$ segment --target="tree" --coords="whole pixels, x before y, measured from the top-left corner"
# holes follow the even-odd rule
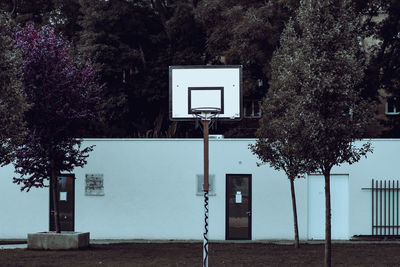
[[[0,9],[10,14],[17,24],[26,25],[24,24],[30,21],[41,25],[49,23],[52,11],[54,10],[55,0],[39,0],[31,1],[11,0],[7,0],[0,3]]]
[[[355,163],[372,150],[368,142],[360,147],[355,146],[354,141],[360,139],[364,136],[366,128],[373,115],[373,105],[361,97],[361,89],[359,85],[364,77],[365,61],[357,38],[360,34],[360,24],[361,20],[354,11],[350,0],[326,0],[324,1],[302,1],[298,10],[293,24],[289,23],[287,31],[296,33],[287,49],[292,56],[285,57],[286,65],[290,67],[283,78],[293,75],[297,78],[296,86],[287,86],[281,90],[289,90],[290,100],[287,102],[302,108],[295,108],[299,120],[304,122],[302,129],[308,134],[307,151],[302,155],[310,164],[311,168],[323,174],[325,183],[325,266],[331,266],[331,230],[330,173],[333,167],[345,163]]]
[[[307,139],[301,132],[302,122],[298,121],[294,111],[282,110],[284,104],[279,102],[280,96],[273,96],[270,89],[268,96],[264,101],[262,107],[263,114],[268,114],[263,116],[260,121],[260,126],[256,133],[257,139],[256,144],[250,146],[252,152],[258,156],[262,163],[267,163],[276,170],[283,170],[286,174],[290,182],[290,187],[292,202],[294,230],[294,244],[295,248],[299,248],[299,236],[297,214],[296,200],[294,182],[299,175],[308,172],[308,167],[306,160],[301,156],[307,144]]]
[[[102,88],[99,84],[97,79],[98,69],[90,63],[73,63],[69,55],[69,44],[59,35],[55,34],[54,29],[48,26],[44,26],[37,30],[31,22],[24,29],[16,33],[16,47],[22,51],[22,87],[27,97],[27,101],[33,106],[26,112],[25,117],[28,127],[28,136],[17,150],[15,163],[16,173],[20,174],[20,178],[14,178],[14,182],[22,185],[21,189],[29,191],[31,187],[46,187],[45,181],[49,180],[53,197],[55,210],[55,224],[57,233],[61,232],[58,215],[58,205],[57,178],[61,171],[71,171],[76,167],[84,166],[89,153],[94,147],[81,148],[82,140],[76,138],[79,130],[79,126],[81,122],[94,116],[94,110],[100,92]]]
[[[23,116],[28,107],[28,106],[25,100],[25,96],[21,88],[20,73],[21,75],[19,63],[21,59],[19,53],[13,48],[12,27],[10,16],[0,13],[0,167],[9,164],[14,158],[16,149],[22,141],[26,133],[25,124]]]
[[[266,93],[268,89],[268,85],[271,74],[270,63],[273,52],[279,44],[279,39],[285,24],[289,18],[294,12],[298,6],[298,0],[284,1],[280,0],[264,1],[254,0],[250,1],[238,0],[201,0],[195,10],[196,18],[203,26],[206,36],[206,45],[204,53],[206,58],[207,63],[218,64],[238,64],[243,65],[243,93],[245,99],[261,99]],[[227,129],[220,128],[224,133],[225,136],[254,136],[254,130],[247,127],[243,129],[243,125],[235,125],[229,124]]]
[[[102,128],[106,130],[99,135],[118,137],[158,137],[162,135],[173,135],[175,131],[171,129],[168,119],[168,65],[200,65],[205,64],[203,56],[204,46],[204,40],[200,25],[195,21],[193,7],[189,1],[168,1],[168,5],[163,1],[132,1],[122,0],[100,1],[81,1],[81,8],[82,16],[79,22],[82,28],[78,45],[81,53],[94,58],[95,62],[105,66],[101,72],[102,80],[108,84],[101,104],[104,108]]]
[[[202,24],[196,19],[196,13],[197,1],[187,0],[174,0],[170,1],[158,0],[152,0],[152,7],[162,26],[162,31],[165,35],[163,42],[158,44],[156,48],[160,53],[151,66],[156,71],[154,77],[168,77],[167,71],[169,65],[205,65],[208,63],[205,54],[206,39],[205,38],[205,31]],[[162,88],[168,88],[167,79],[151,79],[147,78],[149,85],[154,84],[159,87],[157,91],[153,90],[154,86],[146,86],[146,98],[151,99],[157,94],[158,101],[151,100],[150,104],[153,110],[155,105],[159,107],[157,111],[154,130],[149,130],[152,132],[152,136],[157,137],[160,130],[166,132],[167,137],[176,136],[187,137],[188,135],[193,136],[198,136],[199,132],[193,125],[185,123],[170,122],[167,114],[169,98],[168,91]],[[149,73],[148,77],[153,77],[153,73]],[[159,36],[164,37],[164,34]]]
[[[267,163],[276,170],[283,170],[286,174],[290,182],[290,186],[292,202],[294,226],[295,248],[299,248],[299,239],[297,213],[294,181],[300,175],[311,171],[312,167],[307,159],[308,143],[309,134],[304,126],[303,116],[297,116],[302,112],[301,100],[301,96],[295,94],[301,90],[301,86],[300,77],[296,75],[296,70],[301,67],[300,64],[305,60],[304,55],[292,49],[298,41],[294,29],[292,20],[290,20],[282,34],[279,48],[274,53],[271,63],[271,72],[270,86],[266,97],[263,102],[261,109],[263,114],[260,120],[260,125],[256,133],[257,139],[255,144],[250,146],[252,152],[258,156],[262,163]]]
[[[35,23],[37,25],[47,25],[51,24],[56,30],[56,32],[62,32],[64,37],[69,40],[76,41],[78,36],[78,33],[81,29],[78,23],[78,18],[81,14],[79,11],[80,5],[78,0],[36,0],[32,1],[14,0],[5,0],[0,2],[0,10],[9,13],[11,16],[19,26],[24,27],[26,23],[31,22]]]
[[[81,1],[81,11],[83,15],[79,22],[83,30],[79,33],[80,39],[78,44],[80,52],[84,55],[94,59],[96,63],[103,65],[101,76],[102,81],[107,84],[107,89],[103,93],[101,104],[103,108],[102,118],[104,131],[101,135],[120,137],[134,136],[140,133],[144,135],[151,129],[159,113],[161,107],[168,107],[160,99],[167,103],[168,83],[168,41],[160,21],[151,8],[149,1],[130,1],[122,0],[102,1],[93,0],[89,1]]]
[[[385,18],[377,24],[375,30],[375,37],[382,42],[376,49],[376,53],[372,56],[378,73],[379,89],[383,89],[397,99],[395,103],[397,109],[400,107],[400,1],[385,0],[381,0],[380,6],[381,16]],[[399,137],[400,133],[400,119],[396,116],[390,116],[389,120],[385,124],[390,127],[390,130],[383,134],[386,136],[391,137]]]
[[[399,33],[400,21],[400,2],[389,0],[355,0],[356,10],[361,13],[363,19],[361,40],[367,53],[367,57],[369,61],[363,83],[363,95],[370,98],[375,99],[376,104],[381,104],[382,98],[386,95],[390,97],[396,107],[400,106],[399,98],[400,94],[400,74],[399,70],[400,60],[400,37]],[[383,119],[376,120],[387,129],[380,133],[380,137],[398,137],[400,134],[400,121],[398,116],[387,116]],[[372,138],[377,136],[372,134]]]
[[[199,2],[196,12],[196,17],[202,24],[205,30],[207,40],[206,45],[206,50],[207,60],[217,64],[242,64],[244,71],[244,87],[246,96],[262,96],[266,93],[265,86],[260,87],[261,84],[267,85],[270,74],[270,62],[273,52],[278,44],[281,33],[285,23],[292,14],[298,5],[298,1],[258,1],[204,0]]]

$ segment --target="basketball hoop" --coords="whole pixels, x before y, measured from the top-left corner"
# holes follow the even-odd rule
[[[211,119],[217,118],[221,111],[221,109],[220,108],[212,107],[198,107],[196,108],[192,108],[191,110],[191,114],[192,114],[194,118],[199,119],[203,121],[207,120],[208,121],[213,120]]]

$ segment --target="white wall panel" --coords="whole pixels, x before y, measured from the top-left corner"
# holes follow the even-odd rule
[[[202,239],[203,227],[203,197],[196,195],[197,175],[203,173],[203,139],[89,139],[84,141],[84,146],[96,145],[85,167],[76,169],[75,200],[75,231],[90,231],[92,238],[178,239]],[[289,182],[284,173],[274,170],[267,165],[257,166],[257,159],[247,147],[255,141],[250,139],[210,140],[210,173],[215,175],[215,196],[210,196],[209,236],[211,240],[225,240],[225,174],[252,174],[252,240],[271,239],[293,239],[293,221],[290,188]],[[352,165],[345,164],[331,170],[335,174],[348,174],[347,187],[347,196],[341,188],[340,206],[347,204],[348,213],[347,234],[343,232],[337,235],[350,237],[361,234],[371,234],[371,191],[361,189],[370,187],[371,179],[400,179],[400,164],[397,156],[400,149],[400,140],[372,140],[374,153]],[[49,199],[48,188],[40,189],[33,189],[28,193],[19,191],[19,187],[12,183],[13,171],[12,165],[0,168],[0,238],[24,238],[28,232],[48,231],[48,219]],[[323,220],[324,215],[313,215],[311,222],[309,211],[312,194],[310,187],[312,180],[308,177],[295,180],[300,239],[308,239],[312,221]],[[85,174],[104,174],[104,196],[85,196]],[[332,194],[336,195],[334,185]]]

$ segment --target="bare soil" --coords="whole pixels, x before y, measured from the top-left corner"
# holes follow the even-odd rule
[[[124,243],[104,245],[96,244],[87,249],[71,251],[35,251],[23,249],[0,250],[0,266],[123,266],[202,266],[202,243]],[[283,245],[259,243],[210,243],[209,266],[323,266],[324,258],[324,244],[302,244],[299,250],[290,245]],[[356,243],[332,244],[332,266],[400,266],[400,243],[374,244]]]

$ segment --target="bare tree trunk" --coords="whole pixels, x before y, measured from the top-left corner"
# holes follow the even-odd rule
[[[58,196],[58,182],[56,173],[53,160],[51,162],[51,174],[50,181],[53,199],[54,217],[54,221],[55,229],[56,233],[61,233],[60,221],[59,216]]]
[[[289,178],[290,182],[291,191],[292,203],[293,212],[294,226],[295,242],[294,245],[296,249],[299,248],[299,239],[298,226],[297,213],[297,209],[295,193],[294,182],[294,178]]]
[[[330,190],[330,169],[324,173],[325,179],[325,267],[331,267],[331,209]]]
[[[177,130],[178,122],[176,121],[174,121],[169,127],[167,131],[167,138],[170,138],[175,136]]]
[[[153,138],[158,138],[160,134],[159,134],[161,130],[162,125],[164,117],[164,115],[162,111],[160,111],[160,112],[155,120],[154,125]]]

